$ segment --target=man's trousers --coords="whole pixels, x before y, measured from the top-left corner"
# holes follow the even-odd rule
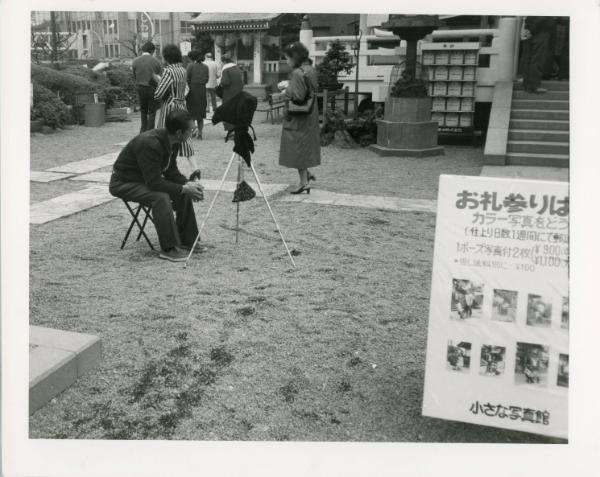
[[[194,212],[192,199],[184,194],[170,195],[164,192],[152,191],[143,183],[117,181],[113,176],[108,189],[112,195],[127,201],[135,202],[152,207],[152,212],[161,249],[165,251],[177,246],[192,246],[198,234],[197,222]],[[175,210],[175,219],[173,212]]]

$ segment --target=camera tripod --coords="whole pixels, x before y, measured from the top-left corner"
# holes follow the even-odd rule
[[[219,186],[211,202],[204,218],[199,228],[198,234],[191,248],[188,256],[183,266],[187,269],[187,265],[200,238],[200,234],[205,226],[218,197],[224,185],[227,176],[236,157],[238,158],[238,183],[243,179],[243,168],[242,159],[237,153],[233,152],[228,164],[223,175]],[[269,211],[278,233],[294,268],[296,265],[279,225],[272,210],[257,173],[252,162],[250,162],[250,168],[253,174],[261,194]],[[236,244],[238,243],[239,233],[239,221],[240,203],[237,201],[236,218]]]

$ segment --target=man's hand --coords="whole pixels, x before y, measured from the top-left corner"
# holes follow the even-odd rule
[[[186,183],[182,187],[182,192],[186,195],[190,196],[191,199],[196,202],[204,200],[204,190],[200,183],[196,181]]]

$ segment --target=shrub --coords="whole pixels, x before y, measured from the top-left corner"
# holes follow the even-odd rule
[[[347,74],[351,72],[353,68],[351,55],[346,51],[346,47],[338,40],[334,40],[331,44],[322,61],[317,67],[318,80],[319,86],[323,89],[331,88],[338,84],[338,74],[343,71]]]
[[[103,88],[101,84],[95,83],[80,76],[41,66],[35,65],[31,65],[31,77],[33,81],[58,94],[65,104],[75,105],[75,98],[78,93],[98,93],[101,99]]]
[[[111,86],[116,86],[121,88],[125,91],[129,93],[136,93],[136,87],[130,67],[123,65],[115,65],[106,70],[106,76]]]
[[[31,108],[31,120],[42,120],[45,125],[55,128],[61,127],[69,121],[70,114],[66,105],[57,95],[47,88],[34,81],[33,84],[33,104]]]
[[[108,85],[109,83],[106,77],[101,73],[93,71],[91,68],[85,68],[81,66],[71,65],[67,66],[62,66],[59,71],[77,76],[95,83],[104,84]]]
[[[104,98],[107,108],[113,108],[126,107],[132,104],[135,100],[135,95],[133,96],[122,88],[115,86],[108,86],[104,91]]]

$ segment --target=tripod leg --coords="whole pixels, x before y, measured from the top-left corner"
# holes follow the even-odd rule
[[[239,222],[240,206],[240,202],[236,202],[236,244],[240,243],[239,242]],[[238,185],[241,182],[243,174],[241,160],[242,159],[238,158],[238,172],[237,181]]]
[[[294,268],[297,267],[286,242],[280,228],[278,223],[271,208],[258,176],[255,170],[253,163],[251,161],[250,165],[259,189],[264,199],[268,209],[275,224],[277,230],[283,243],[287,253],[291,261]]]
[[[223,187],[225,180],[230,169],[232,165],[234,159],[237,154],[234,152],[232,155],[230,160],[223,175],[221,182],[218,189],[215,194],[212,201],[202,222],[199,229],[198,234],[191,248],[188,256],[183,266],[186,267],[189,260],[194,251],[195,247],[197,243],[200,238],[200,235],[204,227],[214,205],[219,194]]]

